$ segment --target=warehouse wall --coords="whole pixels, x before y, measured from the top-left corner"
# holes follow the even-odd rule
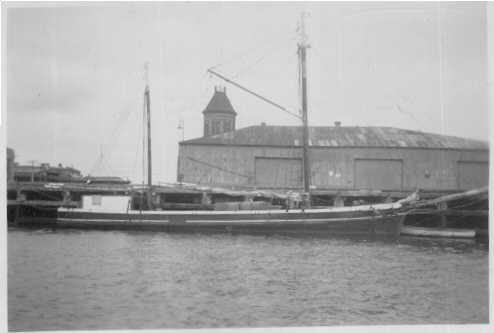
[[[310,151],[312,184],[319,189],[362,189],[412,190],[417,188],[429,190],[444,190],[465,189],[488,185],[488,151],[437,150],[408,148],[345,148],[311,147]],[[265,188],[295,188],[301,185],[302,178],[296,179],[295,175],[301,166],[301,148],[191,145],[181,145],[179,150],[178,173],[183,175],[184,182],[225,186],[239,186]]]

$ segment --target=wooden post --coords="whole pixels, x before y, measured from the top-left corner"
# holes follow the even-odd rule
[[[68,204],[71,199],[71,195],[69,191],[65,190],[61,193],[63,193],[62,205],[64,206]]]
[[[156,194],[154,198],[154,200],[153,207],[158,208],[160,211],[161,209],[162,196],[165,196],[163,195],[165,194],[157,193]]]
[[[334,200],[333,206],[336,207],[343,207],[344,205],[344,199],[340,196],[339,195],[335,197]]]
[[[445,228],[443,227],[447,227],[448,222],[446,217],[445,212],[448,208],[448,203],[446,202],[441,202],[437,204],[438,211],[439,209],[440,211],[440,227]]]
[[[14,221],[15,222],[17,221],[20,214],[20,202],[22,198],[21,197],[21,192],[20,188],[17,188],[16,199],[16,205]]]
[[[212,203],[211,196],[206,192],[202,192],[201,204],[204,205],[210,205]]]

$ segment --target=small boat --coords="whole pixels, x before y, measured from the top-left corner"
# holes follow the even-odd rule
[[[473,229],[441,228],[419,227],[409,226],[403,226],[401,229],[401,235],[409,236],[432,237],[458,238],[476,238],[476,231]]]
[[[414,224],[408,225],[407,220],[404,220],[401,230],[401,235],[409,236],[432,237],[455,238],[479,238],[488,236],[488,210],[483,209],[488,203],[488,186],[459,193],[450,194],[432,199],[415,201],[409,208],[407,212],[407,217],[418,217],[422,216],[431,217],[436,217],[435,224],[426,227]],[[460,224],[456,223],[455,219],[459,220]],[[452,221],[448,221],[451,217]]]

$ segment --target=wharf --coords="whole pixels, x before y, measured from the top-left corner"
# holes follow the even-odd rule
[[[97,184],[73,183],[24,182],[9,182],[7,189],[7,195],[8,205],[14,205],[19,204],[37,206],[74,207],[80,204],[82,195],[127,195],[132,194],[138,196],[148,190],[147,186],[132,184]],[[165,184],[153,186],[152,191],[155,203],[163,209],[177,210],[190,209],[210,209],[211,204],[221,202],[265,201],[274,204],[283,204],[291,193],[280,190],[276,191],[249,189],[231,189],[203,186],[191,184]],[[395,191],[343,189],[333,190],[318,189],[311,191],[313,206],[344,206],[366,203],[377,203],[394,201],[402,199],[410,195],[410,191]],[[454,191],[422,191],[420,195],[421,199],[432,199],[454,193]]]
[[[133,198],[130,210],[148,210],[147,203],[143,198],[149,190],[147,186],[131,184],[96,184],[74,183],[41,183],[13,182],[8,184],[8,193],[7,210],[9,223],[15,222],[19,216],[52,219],[57,216],[57,208],[82,208],[82,196],[115,195],[129,195]],[[226,211],[284,209],[293,193],[283,193],[265,190],[225,189],[187,184],[162,184],[151,187],[153,209],[160,211],[207,211],[222,210]],[[488,229],[488,187],[458,194],[452,191],[434,192],[420,192],[420,200],[414,203],[403,223],[410,227],[443,228],[472,228],[485,234]],[[366,204],[373,204],[398,201],[410,196],[410,192],[396,192],[357,190],[316,190],[312,192],[312,208],[352,206]]]

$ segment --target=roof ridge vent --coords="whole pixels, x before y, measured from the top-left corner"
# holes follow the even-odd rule
[[[216,85],[218,86],[213,87],[215,88],[215,92],[225,93],[226,95],[226,86]]]

